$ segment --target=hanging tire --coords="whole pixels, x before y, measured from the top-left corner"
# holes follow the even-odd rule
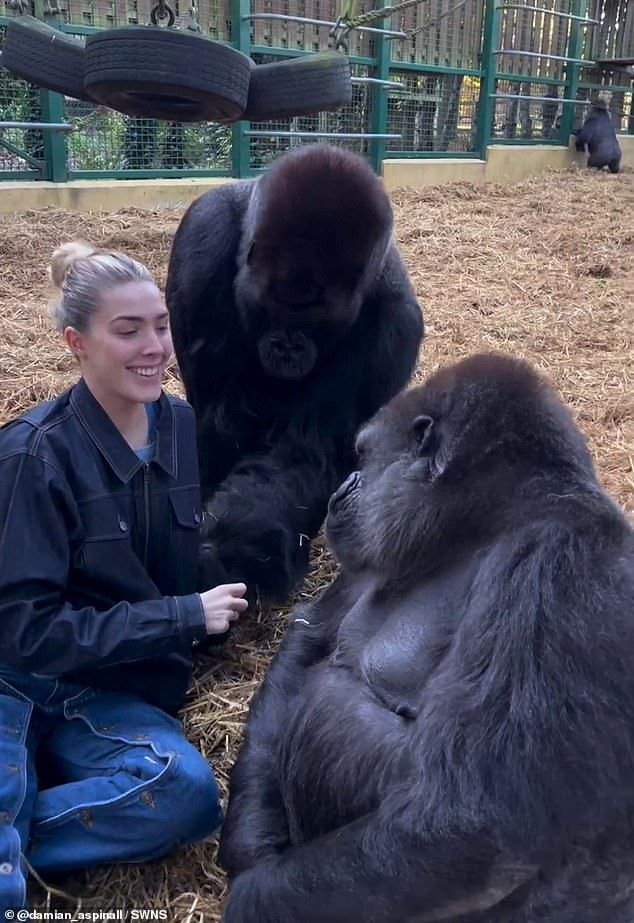
[[[229,46],[191,32],[182,32],[151,25],[108,29],[87,37],[84,67],[84,85],[87,92],[102,104],[129,115],[183,122],[217,121],[230,122],[240,118],[246,104],[252,62],[247,56]]]
[[[349,60],[341,53],[328,51],[286,61],[255,66],[252,70],[246,107],[242,118],[251,121],[265,121],[311,114],[323,111],[337,110],[352,101],[352,86],[350,78]]]
[[[81,100],[95,102],[84,88],[84,62],[85,50],[83,42],[56,29],[26,14],[11,20],[7,27],[5,40],[2,50],[1,64],[14,75],[37,86]]]

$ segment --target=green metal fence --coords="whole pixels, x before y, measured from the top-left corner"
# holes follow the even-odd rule
[[[0,179],[139,178],[222,175],[247,176],[259,171],[290,146],[310,141],[309,134],[331,132],[347,136],[330,140],[365,154],[377,168],[385,157],[481,157],[490,143],[564,144],[586,110],[565,100],[589,100],[597,93],[610,91],[610,113],[619,132],[634,131],[631,76],[620,62],[634,52],[634,4],[616,0],[423,0],[417,5],[349,35],[349,54],[353,77],[353,101],[340,111],[265,123],[240,122],[228,128],[213,124],[183,124],[127,117],[100,106],[63,97],[16,80],[0,66],[0,121],[72,123],[74,130],[65,134],[26,128],[0,130]],[[330,25],[338,17],[340,0],[202,0],[194,9],[204,35],[231,43],[261,64],[328,48]],[[32,0],[32,13],[68,33],[83,36],[97,29],[148,22],[154,0],[57,0],[56,8],[47,0]],[[176,28],[186,28],[191,14],[190,0],[175,0]],[[0,35],[13,14],[8,5],[0,19]],[[347,139],[349,135],[398,135],[400,137]],[[360,0],[360,13],[372,9],[372,0]]]

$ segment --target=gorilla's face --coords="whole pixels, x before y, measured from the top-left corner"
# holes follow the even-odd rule
[[[342,564],[354,570],[368,569],[395,576],[415,567],[422,568],[466,544],[470,547],[508,525],[506,512],[515,509],[517,492],[535,476],[546,477],[553,470],[561,482],[561,471],[574,462],[591,471],[592,461],[566,410],[543,379],[523,363],[502,355],[475,356],[437,373],[424,385],[400,394],[358,433],[359,469],[331,496],[326,524],[328,539]]]
[[[330,498],[326,527],[328,540],[341,563],[352,570],[375,569],[385,573],[399,572],[399,562],[411,560],[426,528],[434,481],[441,475],[437,453],[434,449],[437,435],[435,422],[429,415],[417,413],[412,403],[411,392],[386,407],[360,431],[356,444],[359,466]]]
[[[254,244],[237,275],[235,285],[236,298],[242,323],[256,349],[258,359],[264,372],[273,378],[292,381],[306,378],[324,357],[332,351],[358,316],[362,298],[355,290],[361,272],[353,274],[332,264],[333,260],[316,251],[312,245],[304,241],[291,240],[281,255],[278,249]]]

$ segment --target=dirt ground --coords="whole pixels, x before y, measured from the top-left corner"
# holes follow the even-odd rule
[[[417,193],[404,189],[393,194],[397,239],[423,308],[427,330],[416,378],[421,380],[438,367],[477,351],[499,350],[530,359],[551,378],[589,440],[601,481],[624,509],[634,512],[634,402],[632,394],[634,314],[634,174],[600,175],[574,170],[539,177],[514,186],[458,184]],[[152,267],[163,284],[171,240],[183,210],[146,211],[131,209],[111,214],[83,214],[55,209],[3,217],[0,229],[0,422],[65,388],[75,379],[76,371],[48,320],[46,267],[53,248],[61,242],[80,237],[102,246],[126,250]],[[224,876],[215,864],[216,841],[182,850],[168,860],[140,866],[123,866],[75,875],[47,891],[34,881],[31,896],[32,906],[105,910],[118,908],[167,909],[169,921],[218,921],[225,891]],[[235,757],[248,704],[283,631],[289,612],[262,612],[238,628],[230,647],[198,662],[183,718],[188,734],[212,762],[225,796],[228,771]],[[326,548],[317,548],[311,574],[300,596],[313,595],[332,578],[333,565]],[[175,364],[168,375],[167,389],[181,392]]]

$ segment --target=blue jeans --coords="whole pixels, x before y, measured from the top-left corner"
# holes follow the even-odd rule
[[[179,844],[200,841],[215,831],[223,820],[217,784],[208,762],[185,738],[179,721],[134,696],[95,690],[39,676],[21,674],[0,665],[0,911],[25,908],[26,880],[21,855],[42,875],[107,863],[140,862],[165,855]]]

